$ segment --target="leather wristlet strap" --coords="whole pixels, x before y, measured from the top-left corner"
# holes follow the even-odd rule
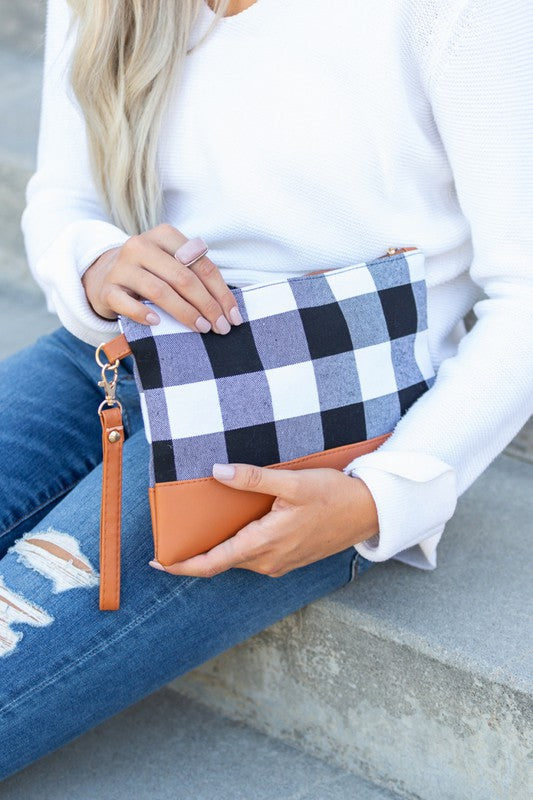
[[[100,529],[100,610],[117,610],[120,606],[120,550],[121,528],[122,466],[122,454],[124,435],[121,410],[119,405],[99,410],[102,429],[103,466]]]
[[[121,403],[115,398],[119,361],[131,353],[128,341],[121,335],[97,348],[95,356],[101,371],[102,380],[98,383],[105,390],[105,399],[100,405],[98,411],[102,427],[102,449],[103,451],[100,532],[100,610],[117,610],[120,606],[120,561],[121,527],[122,475],[122,456],[124,437]],[[101,352],[108,358],[107,364],[101,361]]]

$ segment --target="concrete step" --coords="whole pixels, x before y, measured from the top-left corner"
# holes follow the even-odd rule
[[[396,800],[394,795],[346,772],[263,735],[243,724],[234,722],[164,689],[87,733],[68,745],[28,767],[4,782],[0,789],[1,800],[93,800],[99,797],[108,800],[284,800]]]
[[[296,744],[305,751],[405,795],[430,800],[525,800],[533,795],[533,775],[528,761],[533,743],[533,659],[531,649],[531,553],[533,467],[502,454],[462,498],[439,546],[439,565],[435,571],[423,572],[396,562],[378,564],[348,586],[311,605],[172,683],[175,690],[281,740]]]

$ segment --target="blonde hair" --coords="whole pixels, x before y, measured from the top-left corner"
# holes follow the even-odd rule
[[[71,83],[85,118],[91,167],[96,185],[114,223],[132,235],[153,227],[161,222],[162,193],[156,169],[157,147],[162,117],[172,89],[177,85],[188,50],[190,31],[205,0],[69,0],[78,27],[71,69]],[[215,16],[206,36],[226,10],[230,0],[213,0]]]

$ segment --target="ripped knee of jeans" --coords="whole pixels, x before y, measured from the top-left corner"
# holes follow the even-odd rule
[[[82,552],[75,538],[67,534],[50,529],[44,532],[31,532],[18,539],[7,552],[17,554],[17,560],[26,567],[35,571],[51,581],[51,592],[56,593],[76,588],[88,588],[99,585],[99,577],[90,562]],[[49,613],[24,597],[20,592],[10,588],[0,575],[0,656],[10,655],[23,637],[23,633],[11,627],[23,623],[37,627],[43,627],[52,623],[54,619]]]
[[[49,625],[54,619],[47,612],[8,587],[0,575],[0,656],[6,655],[14,650],[18,642],[23,637],[22,633],[11,628],[12,623],[25,623],[37,627]]]
[[[26,534],[15,542],[8,552],[16,552],[19,561],[52,581],[53,585],[52,592],[57,593],[76,588],[90,588],[98,585],[99,577],[87,558],[81,551],[77,541],[73,536],[50,529],[45,532],[32,532]]]

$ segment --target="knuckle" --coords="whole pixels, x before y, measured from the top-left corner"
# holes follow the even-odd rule
[[[148,298],[152,300],[157,304],[164,299],[167,293],[166,289],[165,284],[159,281],[149,279],[146,283],[145,291]]]
[[[168,223],[161,223],[153,229],[155,233],[166,237],[171,236],[176,234],[176,230],[173,226]]]
[[[198,276],[202,279],[209,279],[213,277],[218,273],[218,269],[215,264],[208,259],[203,256],[195,265],[195,271]]]
[[[204,577],[210,578],[214,577],[219,574],[220,570],[216,566],[210,565],[206,567],[205,567],[203,571]]]
[[[142,235],[136,234],[127,239],[122,248],[122,252],[125,254],[129,254],[137,252],[140,248],[142,243]]]
[[[114,304],[118,298],[120,291],[115,284],[105,284],[102,289],[101,294],[101,300],[112,309]]]
[[[217,301],[211,296],[202,304],[202,311],[205,316],[209,319],[214,320],[220,316],[221,310],[219,305]]]
[[[233,307],[237,307],[237,310],[239,310],[236,300],[235,296],[229,288],[224,291],[222,298],[222,303],[225,309],[229,312]]]
[[[255,465],[250,465],[246,475],[245,484],[248,488],[252,489],[257,487],[261,484],[262,476],[262,472],[261,468]]]
[[[287,573],[290,569],[279,559],[281,558],[277,558],[270,564],[269,576],[275,578],[281,577]]]
[[[183,268],[177,270],[173,280],[173,282],[178,290],[186,290],[190,288],[194,281],[194,276],[189,268]]]
[[[269,577],[277,577],[279,570],[279,564],[270,561],[263,565],[263,573]]]

